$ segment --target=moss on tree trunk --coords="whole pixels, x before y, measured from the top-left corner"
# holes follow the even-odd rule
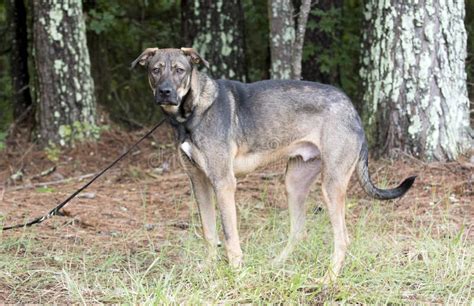
[[[39,0],[33,1],[34,19],[34,31],[35,63],[37,74],[37,93],[39,132],[40,141],[44,144],[59,144],[63,146],[72,144],[74,140],[79,140],[97,136],[98,131],[95,123],[96,103],[94,95],[94,84],[91,76],[89,55],[86,40],[85,25],[82,12],[82,4],[80,0],[58,1],[51,1]]]
[[[452,160],[456,158],[469,147],[468,131],[469,127],[469,102],[467,97],[465,64],[467,39],[464,24],[465,9],[463,0],[454,0],[406,2],[394,1],[370,0],[365,5],[365,18],[367,22],[363,36],[364,41],[361,74],[365,87],[364,101],[366,106],[364,117],[370,141],[378,146],[381,152],[391,153],[399,149],[428,160]]]
[[[184,22],[184,40],[192,42],[192,46],[205,58],[210,62],[210,73],[214,78],[234,79],[245,81],[246,77],[244,27],[244,15],[241,0],[217,0],[215,1],[203,0],[185,1],[186,7],[182,6]]]

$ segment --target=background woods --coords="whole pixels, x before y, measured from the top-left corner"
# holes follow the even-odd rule
[[[161,114],[150,101],[150,94],[141,74],[129,71],[129,64],[142,49],[151,46],[167,47],[194,46],[211,64],[209,72],[213,77],[252,81],[270,78],[292,78],[328,83],[339,87],[350,96],[364,119],[371,145],[377,148],[379,153],[390,154],[401,150],[423,158],[443,160],[454,159],[469,146],[469,101],[466,92],[473,93],[474,64],[472,58],[474,34],[473,1],[456,1],[452,3],[456,11],[447,10],[444,1],[431,7],[422,3],[415,5],[370,1],[365,4],[357,0],[318,1],[296,0],[251,0],[113,1],[95,0],[67,1],[63,4],[47,5],[41,1],[18,1],[6,0],[0,4],[0,32],[3,36],[0,57],[0,142],[4,145],[5,137],[22,124],[31,127],[31,140],[47,145],[68,145],[79,139],[98,137],[101,123],[113,122],[127,128],[139,128],[154,122]]]
[[[0,10],[0,304],[126,304],[137,305],[188,304],[268,304],[301,305],[339,304],[386,305],[425,304],[472,305],[474,260],[474,156],[472,135],[474,87],[474,0],[311,0],[2,0]],[[317,176],[305,202],[307,231],[290,259],[281,267],[271,262],[286,244],[291,227],[284,173],[287,161],[276,162],[238,179],[236,196],[239,231],[245,255],[243,267],[230,270],[222,247],[217,260],[209,260],[209,251],[204,242],[199,209],[194,203],[192,187],[180,163],[171,128],[164,124],[108,172],[61,210],[62,214],[34,227],[2,232],[1,227],[22,223],[49,210],[132,146],[160,116],[142,67],[130,71],[130,64],[146,47],[195,47],[212,65],[206,72],[217,78],[229,78],[249,82],[273,78],[301,79],[331,84],[345,91],[361,115],[372,152],[382,157],[369,159],[371,178],[381,188],[395,187],[403,177],[417,175],[416,182],[404,197],[389,202],[370,199],[352,175],[343,209],[351,242],[344,270],[335,284],[323,288],[318,281],[327,271],[330,255],[333,251],[330,210],[324,203],[325,194]],[[279,142],[277,130],[268,143],[273,149]],[[220,241],[225,241],[223,230],[219,230]]]

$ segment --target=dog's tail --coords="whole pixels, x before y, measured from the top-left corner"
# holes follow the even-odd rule
[[[410,189],[414,182],[417,176],[412,176],[404,180],[398,187],[391,189],[380,189],[376,187],[373,183],[370,178],[368,166],[368,149],[367,144],[364,140],[360,153],[359,158],[357,165],[357,173],[359,181],[365,191],[371,196],[377,199],[384,200],[392,199],[397,198],[402,196]]]

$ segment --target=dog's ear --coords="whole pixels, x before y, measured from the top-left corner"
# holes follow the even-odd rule
[[[185,47],[181,48],[181,49],[185,55],[190,56],[191,60],[193,64],[201,64],[201,63],[207,68],[209,68],[209,63],[202,57],[192,48],[183,48]]]
[[[142,53],[137,59],[133,61],[131,65],[131,69],[133,69],[137,64],[137,63],[143,66],[145,66],[150,58],[154,56],[159,49],[160,48],[146,48]]]

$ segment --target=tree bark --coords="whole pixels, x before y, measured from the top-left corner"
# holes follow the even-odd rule
[[[270,74],[273,79],[301,79],[301,64],[306,26],[311,5],[311,0],[302,0],[299,10],[297,24],[295,24],[294,15],[294,10],[292,0],[269,0],[268,5],[269,9],[270,29],[270,39],[271,65]]]
[[[268,4],[270,25],[270,45],[271,61],[270,74],[272,79],[288,79],[292,78],[292,52],[295,39],[295,33],[294,10],[292,0],[268,0]]]
[[[182,2],[183,40],[186,42],[192,41],[192,45],[210,64],[210,73],[214,78],[234,79],[245,81],[246,79],[245,51],[244,28],[244,14],[241,0],[199,0],[189,1]]]
[[[13,115],[16,120],[26,119],[26,113],[30,108],[32,101],[29,84],[28,59],[27,15],[26,8],[23,0],[6,0],[5,4],[6,4],[9,28],[12,36],[11,39],[10,64],[11,69],[13,100],[12,98],[13,108]]]
[[[302,63],[303,47],[308,17],[311,7],[311,0],[302,0],[299,13],[295,40],[293,48],[292,61],[292,78],[299,80],[301,79],[302,67],[301,69]]]
[[[453,0],[406,2],[395,1],[369,0],[365,6],[366,25],[363,36],[365,45],[363,49],[361,74],[365,88],[364,102],[366,106],[365,121],[370,142],[377,145],[382,153],[390,154],[399,149],[428,160],[454,160],[469,147],[469,101],[467,97],[465,64],[466,52],[466,31],[464,25],[465,6],[463,0]]]
[[[94,95],[94,85],[91,75],[89,54],[87,48],[85,26],[82,11],[82,4],[80,0],[58,1],[34,0],[33,5],[34,17],[33,21],[35,60],[37,75],[37,86],[39,134],[40,142],[46,145],[50,144],[71,145],[74,141],[97,136],[98,130],[95,123],[96,103]]]

